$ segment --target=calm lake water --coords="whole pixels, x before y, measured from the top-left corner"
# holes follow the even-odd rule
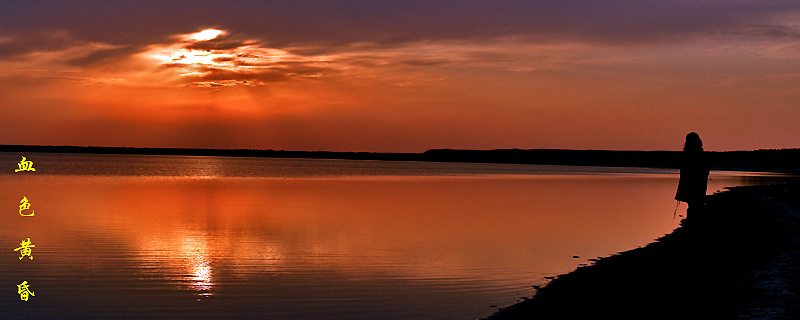
[[[532,286],[546,284],[546,277],[568,272],[590,259],[643,246],[677,227],[680,219],[673,219],[678,171],[657,169],[441,163],[171,156],[85,155],[0,152],[0,317],[19,319],[132,319],[475,319],[534,294]],[[726,186],[751,184],[770,177],[756,173],[712,172],[709,194]],[[13,250],[29,237],[33,245],[32,260]],[[16,286],[26,280],[35,295],[22,302]],[[23,155],[33,162],[36,172],[14,172]],[[27,218],[19,214],[20,200],[27,198],[35,215]]]

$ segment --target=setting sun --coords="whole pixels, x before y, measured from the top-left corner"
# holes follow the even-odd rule
[[[192,40],[201,41],[205,41],[210,40],[216,38],[220,35],[223,34],[223,31],[214,29],[208,29],[192,34],[187,37]]]

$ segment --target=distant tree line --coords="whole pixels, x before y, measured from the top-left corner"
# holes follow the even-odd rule
[[[100,147],[12,145],[0,145],[0,152],[37,152],[60,153],[111,154],[167,155],[295,158],[407,161],[449,162],[529,164],[584,166],[633,167],[679,168],[681,151],[624,151],[602,150],[538,149],[461,150],[457,149],[434,149],[419,153],[344,152],[320,151],[296,151],[245,149],[212,149],[166,148]],[[742,151],[707,152],[712,169],[793,172],[800,172],[800,149],[761,149],[763,150]]]

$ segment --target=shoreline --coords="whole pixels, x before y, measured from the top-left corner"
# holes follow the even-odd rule
[[[503,149],[481,150],[455,149],[430,149],[421,153],[413,152],[362,152],[340,151],[300,151],[261,149],[214,149],[180,148],[125,147],[70,146],[14,145],[0,144],[0,152],[32,152],[55,153],[97,154],[155,155],[211,156],[234,157],[324,159],[402,161],[486,163],[579,166],[624,167],[639,167],[669,169],[679,169],[681,151],[593,150],[553,149]],[[796,163],[800,163],[800,148],[796,149],[768,149],[745,151],[706,151],[710,162],[715,164],[711,170],[754,171],[781,173],[800,173]]]
[[[631,250],[600,259],[592,264],[559,276],[537,291],[533,297],[505,308],[483,319],[491,320],[512,319],[559,319],[590,318],[641,319],[682,318],[793,319],[800,316],[800,182],[782,184],[738,187],[709,196],[704,211],[682,220],[679,228],[644,247]]]

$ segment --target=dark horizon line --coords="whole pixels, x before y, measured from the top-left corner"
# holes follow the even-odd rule
[[[363,152],[341,151],[295,151],[264,149],[216,149],[182,148],[62,146],[12,145],[0,145],[0,152],[37,152],[60,153],[104,154],[161,155],[206,156],[316,159],[363,160],[444,162],[490,163],[553,165],[618,167],[642,167],[672,169],[680,168],[680,151],[592,150],[557,149],[503,149],[481,150],[459,149],[431,149],[421,153],[403,152]],[[800,173],[800,148],[792,149],[764,149],[745,151],[707,151],[708,159],[712,169],[719,170],[754,171],[767,171]]]
[[[559,148],[531,148],[527,149],[519,148],[470,149],[458,148],[437,148],[429,149],[423,152],[403,152],[381,151],[341,151],[319,150],[283,150],[267,149],[245,148],[196,148],[174,147],[140,147],[118,146],[87,146],[65,145],[36,145],[14,144],[0,144],[0,152],[8,148],[60,148],[93,149],[152,150],[172,150],[195,151],[210,151],[214,152],[225,151],[259,151],[282,152],[297,152],[312,153],[316,152],[333,153],[379,154],[422,154],[426,152],[440,150],[471,151],[521,150],[527,151],[532,150],[560,150],[583,151],[601,151],[624,152],[680,152],[680,150],[643,150],[621,149],[581,149]],[[741,152],[787,150],[800,150],[800,148],[761,148],[763,149],[740,150],[712,151],[704,151],[713,153],[736,152]],[[192,155],[187,153],[186,155]]]
[[[163,155],[208,156],[322,159],[400,161],[449,162],[524,164],[625,167],[680,168],[680,151],[594,150],[558,149],[495,149],[485,150],[463,149],[429,149],[422,153],[402,152],[305,151],[295,151],[264,149],[228,149],[182,148],[127,147],[13,145],[0,144],[0,152],[37,152],[60,153],[102,154]],[[706,151],[713,169],[759,171],[800,172],[800,147],[789,149],[763,149],[743,151]]]

